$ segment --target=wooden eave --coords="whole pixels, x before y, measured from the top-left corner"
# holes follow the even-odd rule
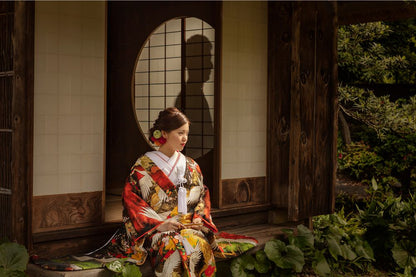
[[[403,1],[340,1],[338,4],[338,21],[339,25],[355,24],[360,23],[380,21],[391,21],[402,20],[412,18],[416,18],[416,4]]]

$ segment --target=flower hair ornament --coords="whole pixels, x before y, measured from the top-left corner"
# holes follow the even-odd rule
[[[157,146],[159,146],[159,147],[165,143],[166,143],[166,139],[162,136],[162,132],[159,130],[154,130],[151,138],[150,138],[153,143]]]

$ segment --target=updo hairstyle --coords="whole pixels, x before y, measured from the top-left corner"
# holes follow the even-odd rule
[[[152,128],[150,128],[149,133],[149,139],[150,141],[154,131],[157,130],[168,132],[179,128],[185,124],[187,123],[190,124],[190,122],[188,118],[180,111],[175,107],[169,107],[159,113],[158,117],[155,121]]]

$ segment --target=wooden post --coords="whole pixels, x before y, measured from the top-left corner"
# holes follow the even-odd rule
[[[269,128],[268,169],[271,187],[272,203],[279,208],[287,208],[288,219],[292,221],[301,221],[314,215],[332,212],[334,205],[334,190],[336,165],[337,97],[337,84],[336,43],[337,25],[336,2],[271,2],[269,6]]]
[[[12,108],[12,128],[13,132],[12,145],[12,227],[12,239],[19,243],[24,244],[29,248],[31,247],[31,210],[33,154],[33,86],[34,36],[34,2],[15,1],[14,34],[13,44],[14,52],[14,63],[13,67],[14,75],[14,86]]]

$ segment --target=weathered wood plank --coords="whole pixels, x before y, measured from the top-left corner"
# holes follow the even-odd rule
[[[15,240],[30,247],[30,217],[31,181],[32,155],[31,151],[33,147],[33,72],[34,12],[34,2],[17,1],[15,4],[15,23],[13,43],[14,61],[13,67],[14,73],[14,87],[12,107],[12,128],[13,132],[12,143],[12,178],[13,182],[12,189],[12,240]]]
[[[288,208],[288,192],[289,180],[288,176],[289,168],[289,151],[290,105],[291,97],[290,93],[291,83],[291,43],[292,31],[291,27],[292,21],[292,2],[279,2],[269,1],[268,50],[268,133],[268,139],[267,143],[268,147],[268,180],[270,187],[271,202],[278,207]]]
[[[299,47],[300,65],[300,98],[299,109],[293,112],[300,113],[300,133],[299,140],[293,142],[298,144],[299,153],[296,153],[299,159],[299,168],[297,172],[300,175],[296,177],[299,182],[299,186],[294,193],[298,195],[298,200],[299,210],[297,215],[291,218],[293,220],[303,219],[309,217],[310,210],[313,202],[312,195],[313,186],[315,185],[313,173],[315,165],[315,147],[314,143],[315,123],[314,117],[315,109],[315,94],[317,93],[316,80],[316,18],[317,14],[316,7],[316,2],[306,2],[302,4],[300,35],[301,42]]]
[[[266,177],[254,177],[252,178],[244,178],[226,179],[222,180],[222,197],[223,201],[221,207],[226,207],[231,205],[238,206],[244,206],[256,204],[261,204],[266,203]]]
[[[315,144],[316,149],[319,149],[319,155],[316,155],[315,184],[313,194],[314,200],[310,215],[329,213],[333,211],[335,202],[334,189],[336,174],[337,117],[338,107],[337,98],[337,15],[336,17],[337,7],[336,2],[320,2],[318,6],[317,29],[317,80],[316,110],[315,119],[316,123]]]
[[[291,70],[291,88],[290,93],[291,97],[290,108],[290,129],[289,166],[289,176],[288,199],[288,216],[289,220],[297,220],[299,212],[299,188],[300,184],[299,175],[299,163],[300,159],[299,154],[299,143],[301,136],[301,124],[300,111],[301,107],[300,96],[300,69],[301,65],[300,56],[300,48],[301,40],[300,33],[302,13],[302,3],[297,2],[293,3],[292,26],[292,34],[291,38],[292,50],[291,59],[292,63]]]

